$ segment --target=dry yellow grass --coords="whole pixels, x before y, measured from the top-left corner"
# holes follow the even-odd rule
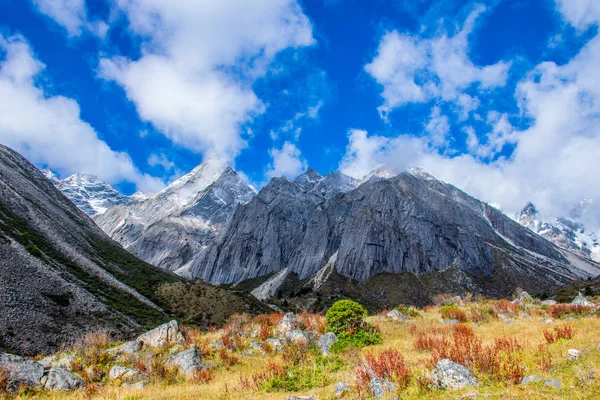
[[[309,389],[299,393],[274,392],[270,393],[263,390],[245,390],[240,383],[240,377],[249,377],[262,371],[269,359],[283,363],[281,354],[262,355],[257,352],[253,355],[243,355],[240,363],[228,369],[221,367],[216,369],[214,380],[206,384],[182,383],[170,386],[152,384],[141,390],[112,386],[100,387],[97,392],[86,397],[85,392],[65,393],[35,393],[14,396],[15,399],[35,398],[60,400],[89,398],[114,400],[121,399],[138,400],[179,399],[183,400],[212,399],[225,399],[240,400],[244,399],[281,400],[293,395],[313,395],[318,399],[335,399],[334,386],[339,380],[355,387],[354,366],[368,350],[376,354],[390,348],[395,349],[402,353],[413,374],[408,387],[400,392],[401,399],[457,399],[477,392],[477,398],[494,399],[600,399],[600,351],[597,346],[600,342],[600,319],[596,316],[583,317],[575,321],[568,321],[575,327],[576,333],[573,339],[547,344],[542,331],[564,322],[556,320],[550,325],[541,320],[547,317],[541,308],[536,307],[528,311],[530,316],[517,316],[510,325],[494,317],[488,322],[476,325],[469,323],[477,336],[482,338],[484,346],[490,344],[498,337],[517,338],[524,346],[521,363],[524,368],[524,375],[537,375],[545,379],[557,378],[563,384],[561,389],[547,387],[540,383],[527,386],[496,381],[488,376],[479,375],[481,383],[480,387],[454,391],[445,391],[420,388],[417,377],[430,371],[431,352],[415,350],[415,334],[410,332],[412,323],[420,330],[431,326],[444,327],[437,308],[420,311],[422,315],[410,322],[395,322],[382,317],[370,317],[371,321],[380,327],[383,338],[383,344],[341,355],[350,362],[349,367],[330,375],[331,384],[326,387]],[[543,372],[537,362],[539,344],[543,344],[552,355],[554,370]],[[574,362],[567,359],[567,351],[573,347],[582,351],[582,358]],[[343,398],[357,399],[357,393],[353,391]],[[460,308],[468,311],[469,305]],[[210,337],[216,338],[213,332]]]

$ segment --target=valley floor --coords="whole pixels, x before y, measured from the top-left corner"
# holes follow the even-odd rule
[[[35,398],[60,400],[89,398],[141,400],[162,399],[262,399],[282,400],[292,396],[313,396],[318,400],[339,398],[334,388],[338,382],[345,382],[352,389],[341,398],[373,398],[368,389],[357,390],[357,366],[364,365],[366,355],[372,353],[376,356],[388,349],[397,350],[404,359],[408,370],[408,385],[392,395],[404,399],[600,399],[600,319],[597,313],[584,315],[565,314],[564,310],[549,309],[538,304],[522,304],[518,309],[506,302],[478,301],[444,309],[460,319],[467,318],[464,324],[455,325],[442,322],[439,307],[428,307],[406,321],[393,320],[383,314],[367,318],[381,330],[383,342],[378,345],[346,351],[324,358],[312,349],[304,349],[298,346],[286,347],[281,351],[265,352],[250,345],[251,341],[264,342],[243,333],[257,329],[257,319],[243,318],[231,323],[228,331],[202,332],[184,329],[187,343],[197,346],[203,352],[203,362],[215,365],[214,374],[190,379],[163,377],[163,381],[155,380],[142,389],[125,388],[115,383],[89,384],[85,390],[70,393],[54,392],[23,392],[10,397],[17,399]],[[435,363],[435,354],[450,354],[454,357],[464,357],[477,366],[480,361],[471,361],[482,354],[468,354],[470,344],[457,344],[457,328],[483,347],[510,348],[505,355],[497,354],[496,367],[489,369],[470,367],[481,384],[456,391],[433,389],[429,375]],[[264,378],[265,372],[274,369],[273,365],[286,368],[287,374],[300,374],[286,384],[283,378],[276,384]],[[306,323],[321,331],[324,327],[322,316],[304,316]],[[520,383],[523,376],[537,375],[542,380],[526,385]],[[572,360],[568,357],[570,348],[581,352],[579,359]],[[549,379],[557,379],[561,388],[544,385]],[[230,350],[219,350],[213,345],[221,340]],[[451,348],[458,348],[466,354],[452,354]],[[555,337],[566,329],[566,338]],[[302,390],[293,390],[294,385],[303,385]],[[497,343],[513,343],[503,347]]]

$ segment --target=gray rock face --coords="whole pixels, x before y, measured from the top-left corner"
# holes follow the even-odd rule
[[[0,353],[0,367],[7,369],[10,373],[8,386],[12,389],[16,389],[21,385],[32,387],[40,387],[40,382],[44,374],[44,369],[42,365],[36,362],[28,360],[22,357],[5,353]]]
[[[177,321],[174,320],[159,326],[141,335],[136,339],[145,346],[152,347],[160,347],[171,344],[181,344],[185,340],[179,328]]]
[[[456,390],[471,386],[478,386],[478,381],[468,369],[461,365],[453,362],[447,359],[443,359],[437,363],[432,373],[432,382],[433,386],[442,389]]]
[[[329,355],[330,353],[330,349],[333,344],[339,340],[335,334],[335,333],[331,332],[327,332],[320,337],[317,343],[323,355]]]
[[[283,350],[283,345],[280,339],[274,338],[270,338],[265,341],[265,342],[271,346],[275,351],[279,351]]]
[[[52,369],[49,373],[44,387],[46,390],[69,391],[79,389],[83,387],[85,383],[81,378],[75,375],[63,368],[58,367]]]
[[[0,145],[0,342],[3,348],[26,355],[53,351],[65,343],[74,341],[87,331],[109,330],[129,332],[138,326],[136,318],[125,310],[120,311],[108,308],[106,304],[106,293],[113,290],[141,310],[161,314],[160,308],[139,293],[131,285],[126,285],[113,275],[115,270],[125,277],[130,271],[128,264],[114,265],[127,257],[129,261],[135,260],[101,231],[93,221],[60,192],[38,169],[17,153]],[[174,278],[138,260],[141,273],[164,274],[165,280]],[[118,314],[120,323],[115,323]],[[109,259],[107,253],[115,258]]]
[[[229,224],[204,251],[198,262],[191,263],[189,275],[217,284],[235,282],[285,270],[301,279],[311,277],[323,268],[336,253],[335,270],[341,276],[364,282],[381,273],[397,274],[404,273],[418,274],[439,272],[454,268],[462,271],[474,290],[505,297],[518,286],[524,286],[528,291],[554,287],[580,277],[588,277],[600,271],[598,264],[580,265],[564,255],[560,249],[507,217],[498,210],[479,201],[450,185],[443,183],[420,171],[387,178],[371,179],[352,189],[318,191],[326,178],[309,190],[284,178],[275,178],[248,203],[237,208]]]
[[[185,350],[171,356],[167,358],[167,364],[175,366],[184,374],[190,374],[203,367],[200,351],[194,348],[194,349]]]
[[[195,261],[203,248],[209,244],[231,217],[237,205],[247,203],[255,195],[255,191],[245,183],[232,167],[224,168],[218,165],[207,163],[199,166],[157,194],[137,203],[111,208],[104,214],[96,218],[96,223],[110,236],[135,255],[152,264],[173,271],[182,269],[179,273],[186,275],[186,266]]]

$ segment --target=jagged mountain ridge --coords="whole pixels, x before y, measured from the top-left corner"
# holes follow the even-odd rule
[[[324,196],[316,188],[324,179],[315,185],[316,177],[310,170],[311,179],[298,179],[292,182],[284,178],[275,178],[248,203],[237,208],[231,221],[199,259],[182,273],[217,284],[230,283],[276,274],[275,279],[284,282],[286,273],[308,281],[328,265],[334,265],[333,274],[357,282],[369,282],[381,274],[409,274],[416,276],[454,270],[466,286],[475,291],[496,295],[510,294],[517,286],[527,286],[531,290],[551,287],[569,282],[577,278],[594,276],[600,273],[599,265],[562,251],[549,242],[519,225],[496,209],[469,196],[451,185],[443,183],[421,170],[415,169],[390,178],[386,171],[369,177],[354,189]],[[309,187],[300,185],[310,180]]]
[[[546,215],[538,210],[533,203],[528,202],[516,217],[517,221],[522,225],[537,233],[558,246],[585,257],[590,258],[595,261],[600,262],[600,231],[596,231],[587,228],[581,220],[583,215],[590,209],[599,205],[590,200],[585,200],[581,202],[570,212],[568,217],[555,217]]]
[[[172,271],[183,267],[201,254],[202,249],[212,241],[219,231],[228,221],[236,205],[248,202],[255,195],[255,191],[247,185],[232,167],[224,167],[208,162],[200,165],[155,195],[137,203],[114,207],[95,218],[96,223],[110,236],[135,255],[152,264]]]
[[[51,169],[47,168],[41,172],[56,186],[74,203],[84,212],[91,217],[104,213],[109,208],[118,205],[122,205],[131,204],[139,201],[140,193],[130,197],[122,194],[107,183],[101,180],[95,175],[81,173],[73,174],[62,181]]]

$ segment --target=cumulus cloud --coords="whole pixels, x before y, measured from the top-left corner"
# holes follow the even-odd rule
[[[163,185],[162,181],[142,173],[136,168],[127,154],[111,150],[107,144],[99,138],[97,132],[87,123],[80,118],[80,108],[75,100],[66,97],[49,95],[35,82],[46,67],[34,55],[31,48],[22,36],[5,37],[0,34],[0,54],[5,53],[4,58],[0,60],[0,142],[18,151],[35,163],[49,165],[63,176],[77,172],[92,173],[111,183],[126,181],[134,182],[140,190],[153,191],[160,189]]]
[[[141,40],[142,55],[138,60],[118,57],[100,59],[100,76],[122,86],[128,98],[134,103],[141,118],[152,123],[159,131],[176,143],[215,159],[230,163],[246,145],[240,127],[265,110],[265,106],[252,89],[252,84],[260,77],[264,76],[276,55],[286,49],[307,46],[314,44],[311,24],[296,0],[240,0],[233,2],[188,1],[170,2],[151,0],[117,0],[117,7],[128,17],[131,34]]]
[[[473,111],[478,104],[478,100],[474,98],[461,97],[461,91],[475,85],[484,90],[504,85],[507,79],[510,63],[502,62],[482,67],[474,65],[469,56],[468,36],[473,32],[477,18],[487,9],[483,5],[477,5],[467,18],[462,27],[455,35],[451,36],[445,31],[433,37],[416,37],[401,33],[396,30],[386,33],[380,41],[376,55],[372,61],[365,66],[365,71],[369,74],[383,87],[382,96],[384,102],[378,109],[382,117],[386,118],[391,110],[410,103],[423,103],[435,98],[456,102],[464,108],[463,113]]]
[[[588,28],[589,26],[596,25],[600,19],[600,3],[596,0],[556,0],[558,10],[566,21],[575,27],[576,29],[581,30]]]
[[[269,178],[284,176],[289,178],[293,178],[297,176],[307,169],[307,162],[302,158],[300,150],[292,143],[288,142],[285,142],[281,149],[274,148],[269,151],[272,161],[269,166],[269,169],[265,172],[265,177]]]
[[[104,38],[108,30],[108,25],[102,21],[88,21],[87,11],[85,4],[85,0],[31,0],[40,13],[44,14],[52,19],[66,30],[69,36],[73,37],[81,35],[83,31],[89,31],[102,38]]]

